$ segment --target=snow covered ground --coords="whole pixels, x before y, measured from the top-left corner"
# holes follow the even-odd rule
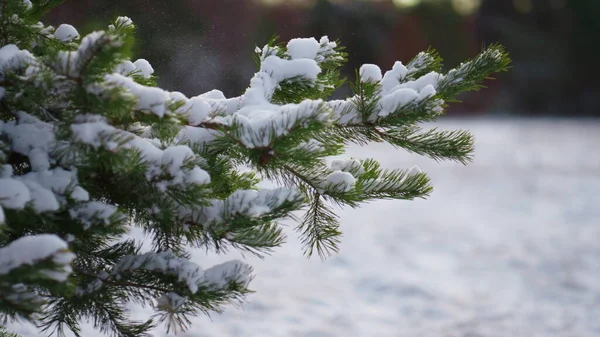
[[[387,168],[407,168],[417,163],[432,179],[436,190],[428,200],[375,202],[354,210],[340,210],[344,235],[340,253],[324,262],[317,258],[305,259],[290,222],[289,242],[264,260],[248,258],[255,268],[256,277],[251,285],[256,291],[242,308],[231,307],[222,315],[195,318],[192,330],[177,335],[187,337],[362,337],[522,337],[583,337],[600,335],[600,149],[600,121],[552,120],[455,120],[436,123],[442,128],[470,129],[477,137],[475,162],[467,167],[454,163],[439,163],[380,144],[350,149],[349,155],[357,157],[375,157]],[[196,262],[203,266],[239,257],[236,253],[225,256],[210,256],[198,251]],[[10,325],[11,329],[28,337],[41,336],[34,328],[26,325]],[[145,318],[152,314],[150,309],[134,309],[133,317]],[[101,336],[87,326],[83,336]],[[168,337],[160,327],[153,336]]]

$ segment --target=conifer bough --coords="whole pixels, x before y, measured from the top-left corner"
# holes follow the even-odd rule
[[[439,160],[447,159],[467,163],[473,150],[473,137],[466,131],[421,130],[418,124],[436,119],[459,93],[481,88],[481,82],[492,73],[508,69],[510,60],[501,46],[494,45],[445,74],[441,74],[441,60],[433,49],[419,54],[405,65],[398,61],[384,75],[376,65],[362,65],[352,86],[354,94],[345,100],[327,100],[343,82],[338,71],[347,57],[340,46],[326,37],[290,40],[286,45],[273,40],[254,51],[258,69],[243,95],[227,99],[218,89],[191,98],[156,87],[152,66],[145,60],[130,61],[135,25],[126,17],[118,17],[108,28],[81,37],[75,28],[65,23],[56,28],[38,22],[44,13],[62,1],[0,0],[0,319],[27,319],[49,333],[80,332],[79,321],[89,319],[104,333],[121,336],[140,336],[164,322],[168,331],[189,327],[189,316],[221,310],[225,304],[240,302],[247,293],[253,269],[242,261],[233,261],[210,267],[190,259],[189,249],[207,247],[219,253],[231,247],[262,256],[283,243],[285,238],[278,222],[298,210],[304,211],[297,228],[307,254],[327,255],[335,251],[341,232],[332,204],[356,207],[367,201],[382,199],[410,199],[428,196],[432,188],[428,177],[417,168],[406,170],[386,170],[373,159],[330,160],[331,156],[342,154],[346,145],[382,142]],[[156,314],[143,322],[130,321],[125,308],[128,302],[154,306]],[[151,247],[144,247],[128,234],[133,227],[142,228],[152,239]],[[261,178],[276,181],[280,187],[272,189],[256,188]]]

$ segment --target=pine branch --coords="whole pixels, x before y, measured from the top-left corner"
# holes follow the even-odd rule
[[[430,47],[427,51],[421,52],[410,61],[407,65],[407,73],[405,77],[402,81],[408,81],[417,79],[431,72],[441,72],[443,64],[442,65],[442,60],[438,52],[434,49]]]
[[[266,47],[256,49],[257,72],[243,95],[228,99],[218,89],[192,98],[157,87],[151,66],[146,60],[129,61],[135,28],[129,18],[119,17],[104,32],[94,32],[79,40],[76,29],[66,24],[58,30],[38,22],[39,16],[61,0],[24,1],[0,0],[0,38],[4,43],[0,68],[0,263],[0,317],[5,318],[23,317],[60,336],[69,330],[81,337],[80,320],[91,319],[98,331],[123,336],[139,336],[154,327],[154,322],[165,323],[168,331],[189,329],[192,316],[222,311],[225,304],[238,304],[249,291],[252,268],[237,260],[204,269],[190,261],[189,248],[213,249],[218,252],[233,248],[262,257],[286,240],[279,221],[308,206],[297,227],[307,256],[316,252],[322,258],[336,252],[341,235],[339,219],[329,204],[355,207],[372,200],[425,198],[432,190],[428,176],[416,168],[384,170],[376,160],[334,160],[329,164],[329,157],[343,154],[347,143],[384,142],[437,160],[448,159],[467,164],[473,150],[472,136],[466,131],[423,131],[416,124],[437,119],[460,92],[478,89],[490,73],[505,70],[510,62],[504,49],[496,44],[444,76],[439,55],[432,49],[418,55],[405,66],[399,61],[384,76],[376,65],[364,65],[357,73],[353,96],[344,100],[327,101],[330,94],[344,82],[339,73],[347,55],[341,47],[327,38],[291,39],[286,45],[272,38]],[[154,306],[157,314],[145,322],[131,321],[126,308],[130,302]],[[141,243],[124,237],[132,227],[141,228],[153,238],[149,252],[140,253]],[[260,179],[271,179],[288,188],[259,189]],[[252,173],[240,172],[240,166],[246,166]],[[42,237],[36,244],[21,244]]]
[[[451,160],[459,162],[465,165],[472,160],[471,156],[474,150],[473,136],[467,131],[438,131],[435,128],[422,133],[420,128],[416,127],[404,127],[406,128],[389,129],[385,130],[375,129],[373,131],[381,141],[385,141],[398,148],[402,148],[410,152],[421,155],[425,155],[435,160]]]
[[[329,208],[324,204],[319,193],[314,192],[310,205],[301,222],[296,229],[301,232],[302,242],[305,250],[305,254],[309,257],[313,255],[315,249],[321,259],[325,259],[338,251],[338,246],[342,234],[339,228],[338,216]]]
[[[108,285],[118,287],[128,288],[130,287],[149,290],[160,293],[166,293],[172,291],[169,289],[151,285],[132,282],[123,281],[112,279],[110,276],[106,278],[101,278],[102,283]],[[84,275],[93,278],[99,278],[98,275],[79,269],[76,269],[75,272],[80,275]],[[132,270],[129,272],[134,272],[137,270]]]
[[[492,73],[508,71],[511,61],[504,47],[498,44],[494,44],[483,50],[478,56],[471,60],[461,63],[457,68],[450,70],[444,78],[440,82],[438,86],[438,95],[442,98],[448,100],[452,100],[460,93],[470,91],[476,91],[485,87],[480,83],[485,79],[489,79]]]

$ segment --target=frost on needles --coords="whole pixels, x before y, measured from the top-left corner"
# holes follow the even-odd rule
[[[0,299],[0,319],[28,319],[49,333],[71,331],[80,336],[79,321],[90,318],[101,332],[122,336],[139,336],[163,322],[169,331],[189,326],[188,316],[222,310],[224,304],[240,302],[248,292],[253,269],[241,260],[210,267],[190,258],[189,249],[204,248],[220,252],[233,248],[262,256],[285,241],[279,221],[302,209],[297,229],[308,256],[316,252],[323,257],[335,251],[342,231],[331,205],[356,207],[367,201],[382,199],[413,199],[427,196],[432,188],[426,174],[415,167],[409,170],[383,169],[375,159],[329,159],[344,153],[345,145],[382,142],[439,160],[469,162],[474,140],[467,131],[422,130],[418,124],[436,119],[460,92],[479,89],[482,81],[492,73],[506,70],[510,61],[502,47],[494,45],[447,73],[442,73],[441,60],[433,49],[419,54],[407,64],[397,62],[384,73],[377,65],[362,65],[352,86],[354,94],[343,100],[327,100],[334,90],[344,83],[338,71],[347,57],[340,46],[326,37],[290,40],[287,44],[274,40],[254,51],[258,69],[242,96],[227,98],[217,89],[191,98],[156,87],[152,66],[145,60],[130,60],[134,26],[130,19],[121,16],[105,29],[82,36],[68,23],[55,28],[39,22],[42,14],[61,1],[0,0]],[[143,322],[130,321],[126,308],[128,302],[154,306],[157,314]],[[152,238],[151,249],[145,249],[127,234],[133,226],[141,228]],[[257,189],[260,179],[276,180],[280,187],[273,189]]]

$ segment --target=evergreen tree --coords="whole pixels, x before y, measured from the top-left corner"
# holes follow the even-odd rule
[[[409,170],[386,170],[373,159],[328,160],[330,156],[342,154],[347,143],[384,142],[438,160],[453,160],[466,164],[471,158],[474,140],[467,131],[422,130],[417,124],[437,119],[460,92],[479,89],[485,77],[508,68],[509,60],[502,47],[494,45],[446,74],[441,74],[441,60],[433,49],[419,54],[405,65],[398,61],[384,76],[376,65],[362,65],[352,86],[354,94],[345,100],[326,100],[344,82],[338,74],[346,56],[341,47],[326,38],[294,39],[285,44],[273,40],[255,52],[258,69],[243,96],[226,98],[217,89],[192,98],[157,88],[151,65],[145,60],[129,61],[135,27],[127,17],[118,17],[107,29],[80,37],[76,29],[66,23],[56,28],[39,23],[41,16],[61,0],[0,0],[0,267],[0,318],[25,319],[36,323],[48,333],[74,332],[80,336],[79,321],[89,318],[101,332],[119,336],[140,336],[162,322],[170,330],[188,327],[190,315],[220,311],[226,303],[239,302],[248,292],[253,269],[242,261],[233,261],[206,268],[189,259],[189,249],[202,247],[221,252],[231,247],[262,256],[285,241],[278,221],[292,216],[292,211],[305,210],[297,228],[308,256],[315,252],[324,257],[335,251],[341,232],[332,204],[354,207],[371,200],[423,198],[433,190],[427,175],[416,168]],[[130,321],[125,308],[129,302],[155,306],[156,315],[143,322]],[[152,247],[144,249],[128,232],[133,227],[141,228],[152,237]],[[255,187],[262,178],[278,182],[281,187],[266,190]]]

